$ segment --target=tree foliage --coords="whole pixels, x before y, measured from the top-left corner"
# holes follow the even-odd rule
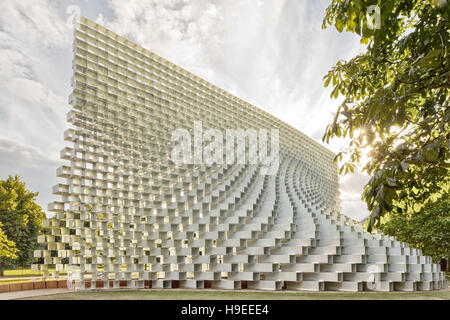
[[[2,229],[7,236],[9,240],[13,242],[18,250],[16,254],[18,258],[14,259],[10,256],[0,257],[0,271],[7,267],[11,267],[19,265],[27,265],[33,263],[33,251],[38,248],[37,236],[41,230],[43,220],[45,219],[45,215],[40,206],[34,202],[38,193],[34,193],[27,190],[24,182],[21,181],[17,175],[13,177],[11,176],[6,180],[0,180],[0,221],[3,225]]]
[[[386,213],[409,214],[420,211],[423,206],[449,194],[450,185],[449,158],[450,136],[450,112],[449,108],[450,70],[449,46],[450,42],[450,5],[444,0],[333,0],[327,9],[322,28],[334,25],[338,31],[352,32],[360,36],[361,43],[367,44],[367,51],[347,61],[340,61],[324,76],[324,86],[333,85],[331,96],[337,99],[340,95],[345,98],[338,108],[333,121],[327,128],[322,140],[328,143],[331,138],[347,137],[350,141],[348,147],[337,155],[335,160],[344,162],[340,169],[340,173],[352,172],[366,151],[368,160],[363,170],[372,177],[365,187],[362,197],[371,212],[367,227],[369,232]],[[373,28],[371,17],[367,15],[367,10],[372,4],[380,7],[380,28]]]
[[[450,198],[439,200],[424,207],[420,213],[414,213],[410,215],[394,215],[390,214],[386,217],[382,219],[378,229],[384,233],[395,237],[399,240],[407,243],[412,247],[421,249],[425,255],[432,257],[435,263],[439,263],[443,259],[450,260]]]
[[[16,252],[18,251],[15,247],[15,243],[12,241],[8,240],[7,235],[3,232],[2,227],[3,225],[0,221],[0,258],[16,259],[17,257]]]

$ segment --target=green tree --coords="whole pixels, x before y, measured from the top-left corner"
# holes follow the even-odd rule
[[[449,108],[450,70],[449,46],[450,42],[450,6],[446,0],[333,0],[327,9],[322,28],[334,25],[339,32],[344,30],[359,35],[361,43],[367,44],[367,50],[348,61],[340,61],[324,76],[324,86],[333,85],[331,96],[336,99],[341,95],[344,99],[338,108],[332,123],[328,126],[322,139],[328,143],[331,138],[347,137],[350,141],[347,148],[338,153],[335,160],[343,162],[339,173],[353,172],[356,164],[361,161],[362,156],[366,151],[368,160],[363,169],[372,177],[364,189],[362,197],[371,213],[367,226],[369,232],[386,213],[409,214],[420,211],[423,206],[440,198],[448,196],[450,188],[449,158],[450,136],[450,112]],[[379,22],[371,11],[376,4],[379,9]]]
[[[443,260],[450,260],[450,198],[438,200],[436,203],[431,203],[425,206],[420,213],[414,213],[410,215],[405,215],[389,214],[382,218],[378,229],[384,233],[395,237],[399,240],[407,243],[412,247],[421,249],[425,255],[432,257],[435,263],[439,263]]]
[[[13,177],[11,176],[6,180],[0,180],[0,221],[3,225],[3,230],[10,241],[14,242],[18,250],[16,259],[6,256],[0,257],[0,276],[5,268],[27,265],[33,263],[33,251],[38,248],[37,237],[42,228],[42,223],[45,218],[45,214],[39,205],[34,202],[38,193],[34,193],[27,190],[25,183],[20,181],[17,175]]]
[[[12,241],[8,240],[7,236],[5,234],[2,229],[3,224],[0,221],[0,258],[5,257],[3,258],[16,259],[17,257],[16,252],[18,251],[15,247],[15,243]]]

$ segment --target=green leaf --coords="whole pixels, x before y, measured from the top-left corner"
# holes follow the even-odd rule
[[[450,175],[448,165],[450,142],[450,123],[448,54],[448,46],[450,42],[448,8],[439,8],[428,1],[413,0],[409,2],[389,1],[333,1],[326,11],[323,25],[335,25],[338,30],[355,32],[361,43],[369,44],[363,51],[346,61],[339,60],[327,75],[328,85],[333,84],[330,97],[336,99],[342,94],[345,102],[342,112],[337,112],[326,141],[332,143],[331,139],[349,135],[350,139],[344,151],[352,164],[364,158],[363,170],[375,179],[362,190],[362,197],[371,211],[378,206],[383,207],[380,216],[370,223],[371,228],[386,214],[397,213],[414,214],[417,207],[435,200],[437,194],[447,195],[450,190]],[[367,28],[366,10],[367,5],[376,3],[382,7],[382,28],[375,30]],[[340,167],[340,172],[351,172],[353,167],[348,165]],[[351,135],[362,128],[367,129],[354,139]]]
[[[344,25],[340,19],[337,19],[335,25],[336,29],[340,32],[342,32],[344,28]]]
[[[328,85],[329,85],[332,78],[329,74],[325,79],[324,86],[324,87],[328,87]]]
[[[414,211],[416,212],[420,212],[421,208],[421,206],[417,203],[416,202],[413,206]]]
[[[438,149],[424,149],[423,153],[427,161],[433,162],[437,161],[439,156],[439,152]]]

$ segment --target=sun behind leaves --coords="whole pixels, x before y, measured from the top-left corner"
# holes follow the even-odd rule
[[[348,159],[340,169],[341,173],[353,172],[356,164],[361,161],[363,151],[367,152],[368,160],[363,169],[372,177],[365,187],[362,197],[371,213],[367,226],[370,231],[379,224],[379,219],[387,213],[408,214],[420,211],[424,205],[443,197],[448,197],[450,187],[449,158],[450,136],[450,113],[449,104],[450,82],[450,60],[449,56],[450,34],[450,5],[445,1],[418,0],[414,1],[395,0],[375,1],[346,1],[334,0],[327,9],[322,28],[334,25],[338,30],[355,33],[361,37],[361,42],[367,44],[367,51],[347,61],[339,61],[324,78],[324,86],[333,85],[331,96],[337,99],[340,95],[345,98],[337,110],[334,120],[327,128],[323,138],[327,143],[333,138],[350,137],[349,147],[336,155],[336,160]],[[380,28],[371,28],[367,10],[369,5],[378,5],[380,9]]]

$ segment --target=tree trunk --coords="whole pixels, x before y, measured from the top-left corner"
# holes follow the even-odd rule
[[[440,264],[441,266],[441,271],[448,272],[450,272],[450,260],[448,259],[442,259]]]

